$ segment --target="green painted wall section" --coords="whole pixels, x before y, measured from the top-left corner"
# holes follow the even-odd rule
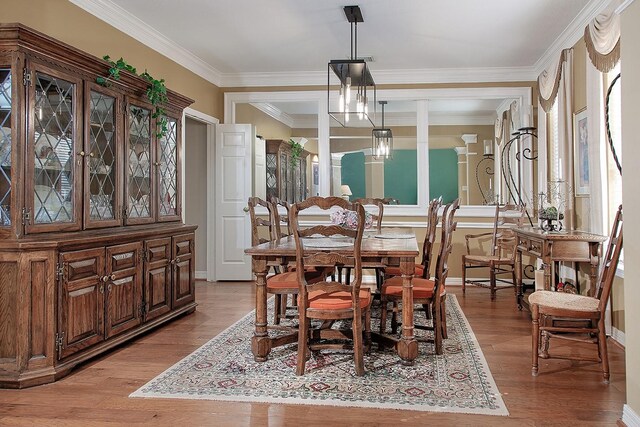
[[[399,204],[408,205],[417,205],[417,150],[394,150],[392,159],[385,160],[384,165],[384,198],[390,197],[398,200]]]
[[[341,185],[349,185],[352,192],[351,200],[358,198],[366,198],[365,159],[364,154],[360,152],[350,153],[344,155],[341,160]]]
[[[458,172],[457,155],[454,149],[429,149],[429,198],[432,199],[441,196],[443,197],[443,203],[449,203],[458,198]]]

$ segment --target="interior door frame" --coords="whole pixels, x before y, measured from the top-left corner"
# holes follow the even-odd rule
[[[206,165],[207,169],[206,184],[207,237],[208,242],[215,242],[215,126],[219,123],[219,119],[188,107],[183,111],[181,135],[182,140],[181,149],[181,188],[182,222],[185,223],[186,213],[189,208],[185,201],[185,194],[186,174],[185,170],[186,134],[186,117],[205,124],[207,128],[206,133]],[[213,281],[215,277],[215,245],[211,244],[207,244],[206,263],[206,270],[196,270],[195,274],[195,278],[209,281]]]

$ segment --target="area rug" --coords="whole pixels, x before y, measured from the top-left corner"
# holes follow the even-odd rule
[[[297,345],[293,344],[272,349],[267,362],[254,362],[251,350],[251,339],[254,328],[254,311],[242,319],[133,393],[129,397],[197,399],[229,401],[345,406],[494,415],[507,416],[508,412],[500,395],[479,345],[454,295],[448,295],[447,300],[447,317],[448,339],[444,340],[444,355],[435,356],[433,343],[423,341],[433,332],[416,330],[419,341],[419,355],[413,366],[403,366],[392,349],[380,351],[374,342],[370,353],[365,356],[365,376],[356,377],[351,353],[328,351],[313,352],[303,376],[295,376]],[[379,324],[375,311],[372,315],[372,330],[377,330]],[[418,313],[416,322],[429,322],[422,313]],[[272,299],[268,310],[274,309]]]

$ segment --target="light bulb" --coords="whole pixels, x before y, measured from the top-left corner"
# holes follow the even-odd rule
[[[368,102],[366,96],[364,99],[364,114],[368,116]]]
[[[349,122],[349,115],[350,117],[349,110],[349,105],[350,104],[346,103],[344,109],[345,107],[345,123]]]
[[[346,94],[345,92],[346,103],[349,104],[351,100],[351,77],[347,77],[346,80]]]
[[[345,109],[344,102],[345,98],[344,97],[344,92],[342,87],[340,88],[339,101],[339,111],[340,113],[344,112],[344,107]]]

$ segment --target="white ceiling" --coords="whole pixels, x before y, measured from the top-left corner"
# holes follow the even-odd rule
[[[70,0],[92,13],[141,40],[148,41],[163,53],[174,53],[174,59],[221,86],[292,84],[326,84],[327,60],[349,57],[350,27],[341,8],[347,4],[359,4],[365,21],[358,26],[358,53],[375,58],[369,66],[377,84],[398,82],[403,74],[417,82],[442,81],[482,81],[477,78],[509,80],[533,79],[556,42],[571,33],[583,31],[586,19],[594,16],[607,2],[599,0],[362,0],[352,3],[341,0],[183,0]]]

